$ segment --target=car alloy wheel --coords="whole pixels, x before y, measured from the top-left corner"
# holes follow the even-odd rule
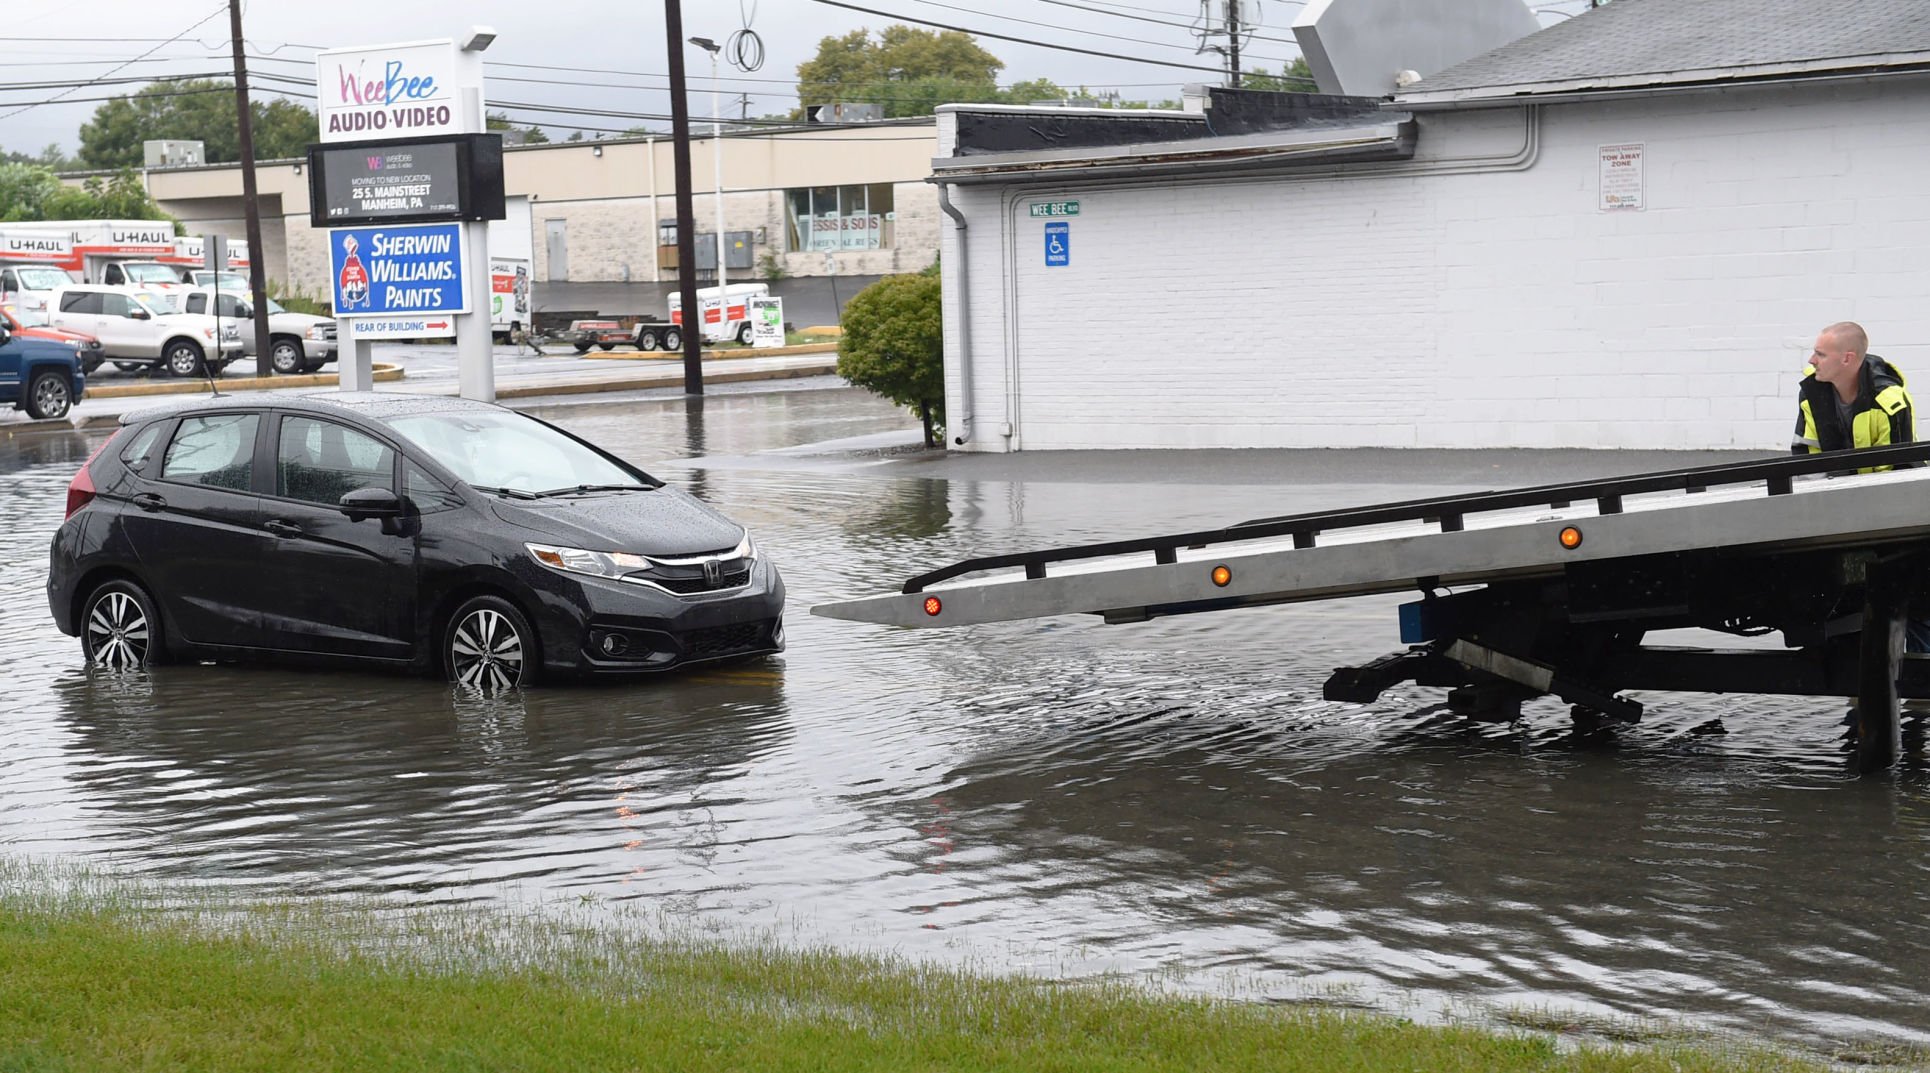
[[[304,353],[299,343],[285,339],[276,341],[271,346],[271,366],[278,375],[293,375],[303,371]]]
[[[464,605],[452,619],[445,643],[445,662],[450,679],[457,685],[492,695],[529,684],[534,680],[535,662],[534,634],[523,617],[510,603],[495,597],[480,597]]]
[[[111,582],[96,591],[87,604],[83,624],[83,646],[86,659],[111,671],[121,672],[144,668],[152,662],[158,631],[149,601],[140,589],[126,582]]]
[[[26,409],[32,418],[45,420],[65,417],[72,406],[72,391],[65,376],[55,371],[43,371],[35,376],[30,385]]]
[[[169,372],[177,376],[185,377],[197,375],[201,372],[203,357],[200,348],[191,342],[179,342],[168,347],[165,361]]]

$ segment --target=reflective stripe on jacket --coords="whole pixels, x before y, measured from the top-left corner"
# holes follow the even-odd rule
[[[1814,366],[1806,366],[1799,392],[1799,410],[1791,448],[1797,453],[1815,453],[1914,442],[1913,407],[1902,373],[1876,354],[1865,355],[1856,397],[1849,407],[1850,421],[1846,428],[1839,411],[1834,387],[1814,379]],[[1857,472],[1875,472],[1892,467],[1864,467]]]

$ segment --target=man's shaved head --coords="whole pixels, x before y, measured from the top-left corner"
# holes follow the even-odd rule
[[[1831,325],[1823,329],[1823,334],[1831,339],[1835,347],[1845,351],[1853,352],[1859,359],[1867,354],[1868,338],[1864,329],[1855,322],[1843,321]]]

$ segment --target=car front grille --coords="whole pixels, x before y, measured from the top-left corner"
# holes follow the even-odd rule
[[[749,583],[752,566],[752,559],[718,559],[719,572],[714,582],[707,577],[704,562],[667,563],[657,562],[645,570],[627,575],[626,580],[654,585],[675,594],[689,596],[725,591],[742,587]]]
[[[696,630],[684,635],[682,639],[687,659],[708,658],[758,651],[769,647],[770,623],[766,621],[736,624]]]
[[[704,577],[650,577],[653,582],[674,593],[685,595],[736,588],[748,584],[750,571],[747,567],[739,571],[722,573],[716,586],[709,584]]]

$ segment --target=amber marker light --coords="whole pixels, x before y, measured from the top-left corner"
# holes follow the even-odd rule
[[[1224,587],[1231,583],[1232,573],[1226,565],[1216,565],[1211,572],[1211,580],[1217,587]]]
[[[1572,526],[1562,528],[1559,534],[1559,541],[1564,548],[1571,550],[1579,547],[1583,540],[1583,535],[1580,529]]]
[[[923,609],[928,616],[938,616],[941,612],[943,607],[942,602],[937,596],[927,596],[923,602]]]

